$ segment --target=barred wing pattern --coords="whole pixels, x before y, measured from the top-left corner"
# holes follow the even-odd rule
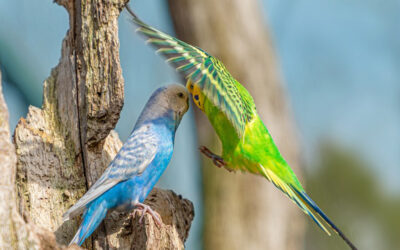
[[[240,83],[232,76],[221,62],[201,49],[186,43],[178,39],[172,37],[142,22],[134,13],[130,11],[133,18],[133,22],[140,27],[136,30],[147,37],[147,42],[158,48],[157,52],[163,54],[172,65],[181,73],[194,84],[198,86],[209,100],[223,112],[234,127],[239,137],[243,135],[246,124],[253,117],[252,107],[249,103],[244,101],[239,88]]]
[[[133,133],[128,139],[110,165],[110,167],[106,170],[104,174],[107,179],[121,179],[122,176],[124,179],[128,179],[136,175],[140,175],[153,160],[156,154],[157,149],[159,140],[156,135],[151,128],[152,124],[146,124],[137,129]]]
[[[98,180],[92,186],[82,198],[63,215],[64,221],[72,218],[84,210],[86,205],[117,184],[122,181],[132,178],[133,176],[141,174],[153,160],[157,151],[158,139],[156,135],[152,132],[150,124],[146,124],[134,131],[125,143],[109,166]]]

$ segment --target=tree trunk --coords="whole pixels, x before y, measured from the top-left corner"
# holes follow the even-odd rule
[[[19,213],[17,209],[17,202],[15,187],[16,164],[17,159],[14,146],[11,142],[10,138],[11,138],[8,120],[8,110],[2,93],[1,76],[1,71],[0,73],[0,160],[1,158],[0,167],[1,176],[0,174],[0,219],[1,223],[0,228],[0,249],[61,249],[56,242],[54,234],[47,230],[38,227],[31,223],[25,221]]]
[[[22,118],[15,130],[14,139],[16,154],[9,140],[8,118],[4,101],[0,97],[0,153],[1,157],[0,168],[4,170],[0,180],[1,184],[0,195],[3,199],[0,205],[0,216],[3,222],[0,226],[0,246],[9,246],[0,249],[56,249],[70,241],[75,233],[81,220],[80,218],[63,223],[61,215],[80,198],[102,173],[122,145],[116,133],[112,131],[118,120],[123,104],[123,80],[119,59],[118,16],[128,0],[75,0],[58,0],[57,3],[64,6],[69,14],[70,28],[62,44],[60,63],[51,71],[51,76],[44,81],[43,102],[42,109],[30,107],[26,119]],[[161,215],[163,222],[162,227],[156,227],[150,215],[146,215],[144,225],[138,225],[138,215],[132,219],[128,214],[111,213],[93,235],[92,241],[87,240],[84,246],[93,249],[152,249],[156,248],[169,249],[183,249],[194,214],[192,203],[170,191],[154,189],[146,201]]]
[[[237,79],[245,86],[254,97],[259,114],[269,129],[282,154],[297,174],[301,174],[297,140],[292,118],[286,96],[284,92],[271,42],[261,16],[259,3],[255,0],[215,0],[169,0],[170,8],[178,37],[185,41],[200,47],[220,59],[233,75]],[[205,222],[204,227],[205,249],[302,249],[304,235],[303,216],[298,208],[264,178],[249,174],[233,173],[212,166],[211,161],[206,159],[203,168],[205,207]],[[210,146],[217,152],[217,138],[211,127],[203,114],[196,113],[197,118],[200,144]]]

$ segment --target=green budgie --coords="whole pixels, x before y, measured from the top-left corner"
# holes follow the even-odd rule
[[[293,171],[281,155],[267,129],[258,115],[252,96],[228,71],[220,61],[203,50],[172,37],[144,23],[127,7],[133,18],[133,22],[139,27],[137,31],[147,37],[147,42],[151,44],[157,48],[157,52],[165,56],[170,63],[187,79],[186,87],[192,95],[194,103],[206,114],[222,143],[223,151],[222,156],[218,156],[205,147],[200,148],[201,152],[213,160],[214,164],[219,167],[224,167],[231,171],[239,170],[264,176],[283,192],[307,214],[311,217],[320,228],[330,235],[329,227],[337,233],[352,249],[357,249],[350,241],[332,222],[306,193]]]

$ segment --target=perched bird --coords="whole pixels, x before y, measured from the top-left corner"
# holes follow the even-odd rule
[[[140,116],[131,134],[116,156],[102,175],[90,188],[82,198],[63,215],[64,222],[83,212],[83,221],[80,226],[70,245],[75,243],[81,245],[94,231],[105,217],[108,211],[115,209],[126,211],[133,209],[138,209],[142,211],[140,222],[146,213],[150,214],[159,225],[162,219],[148,206],[143,203],[145,199],[168,165],[172,156],[174,143],[175,133],[183,116],[188,110],[189,93],[182,85],[170,85],[158,89],[152,94]]]
[[[281,155],[270,134],[257,113],[253,98],[249,93],[228,71],[220,61],[203,50],[168,35],[146,24],[137,17],[127,5],[127,10],[132,16],[132,20],[138,27],[137,31],[146,37],[148,43],[156,47],[158,53],[163,55],[187,80],[186,87],[192,95],[194,103],[206,114],[222,143],[222,156],[218,156],[205,147],[199,149],[219,167],[224,167],[230,171],[239,170],[264,176],[283,192],[317,223],[320,228],[330,235],[329,227],[339,234],[352,249],[357,249],[322,211],[306,193],[293,171]]]

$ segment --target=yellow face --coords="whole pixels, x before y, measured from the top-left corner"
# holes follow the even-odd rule
[[[189,79],[187,82],[186,87],[191,95],[194,102],[198,108],[200,108],[204,113],[204,96],[201,91],[198,85],[191,83],[193,82]]]

